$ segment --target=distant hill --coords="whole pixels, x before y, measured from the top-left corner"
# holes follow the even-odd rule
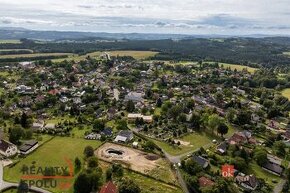
[[[151,33],[153,34],[147,33],[117,33],[95,32],[88,32],[66,31],[41,31],[31,30],[23,28],[13,27],[0,27],[0,39],[20,39],[25,38],[29,39],[46,40],[50,41],[61,40],[82,40],[82,41],[86,40],[91,41],[100,39],[102,40],[106,39],[107,40],[121,40],[125,39],[130,40],[155,40],[174,39],[178,40],[182,39],[199,38],[225,38],[234,37],[236,36],[220,35],[194,35],[172,34],[157,34]],[[255,35],[242,36],[245,37],[253,37],[258,38],[269,37],[268,35],[254,34]]]

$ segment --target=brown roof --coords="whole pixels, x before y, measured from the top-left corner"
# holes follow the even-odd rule
[[[205,187],[212,186],[214,185],[214,182],[211,180],[203,176],[198,179],[199,183],[200,188],[201,187]]]
[[[100,193],[117,193],[117,188],[110,180],[107,184],[103,185],[100,191]]]

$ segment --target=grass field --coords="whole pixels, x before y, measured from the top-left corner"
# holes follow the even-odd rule
[[[136,182],[141,189],[141,193],[182,193],[182,191],[181,189],[153,179],[140,174],[130,170],[124,169],[124,176],[129,178]],[[99,161],[100,167],[102,168],[103,172],[105,172],[109,166],[109,164],[105,162],[101,161]]]
[[[15,54],[11,55],[0,55],[0,59],[4,59],[19,58],[28,58],[26,59],[37,57],[43,57],[47,56],[45,57],[54,56],[60,56],[73,55],[70,53],[36,53],[34,54],[17,54],[13,55]]]
[[[287,97],[290,101],[290,88],[286,89],[285,89],[280,93],[285,97]]]
[[[121,50],[119,51],[106,51],[112,56],[131,56],[136,59],[144,59],[149,57],[152,56],[156,55],[159,52],[145,51],[139,51],[125,50]],[[88,56],[92,57],[96,57],[98,58],[104,52],[98,51],[97,52],[93,52],[85,55],[80,56],[76,55],[72,55],[67,58],[55,59],[52,61],[59,62],[65,60],[71,60],[78,61],[86,59]]]
[[[211,143],[211,141],[213,138],[209,136],[205,133],[193,133],[177,139],[178,140],[191,143],[188,145],[182,145],[178,147],[173,146],[168,144],[168,143],[155,140],[154,141],[157,145],[163,149],[163,150],[171,155],[178,155],[185,154],[185,153],[193,151],[201,147]]]
[[[290,52],[283,52],[283,54],[289,56],[290,58]]]
[[[247,69],[249,71],[247,72],[253,73],[257,70],[259,69],[255,68],[254,68],[246,66],[236,64],[220,63],[218,64],[221,66],[223,65],[224,68],[226,68],[230,67],[231,70],[235,70],[236,69],[238,71],[243,71],[243,69]]]
[[[3,52],[8,52],[21,51],[28,51],[32,53],[35,52],[33,50],[29,49],[0,49],[0,53]]]
[[[0,44],[10,43],[11,44],[20,44],[21,43],[20,40],[0,40]]]
[[[79,139],[75,138],[65,137],[56,137],[40,147],[34,152],[29,155],[18,163],[12,168],[4,167],[4,179],[8,181],[15,182],[19,182],[21,175],[21,169],[24,164],[29,167],[33,165],[37,167],[54,167],[67,166],[67,164],[64,160],[65,157],[71,160],[73,164],[75,158],[79,156],[80,160],[83,156],[83,150],[88,144],[94,148],[100,147],[101,143],[100,141]],[[49,189],[54,192],[63,192],[58,189],[59,188]],[[65,181],[73,182],[73,178]],[[63,182],[66,180],[61,179],[57,182]],[[72,192],[72,187],[71,190],[67,192]]]

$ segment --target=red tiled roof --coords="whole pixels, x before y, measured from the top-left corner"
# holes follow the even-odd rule
[[[203,177],[201,177],[198,179],[200,188],[201,187],[205,187],[212,186],[214,185],[214,182],[207,178],[202,176]]]
[[[108,184],[103,185],[100,191],[100,193],[117,193],[117,188],[111,181],[107,183]]]

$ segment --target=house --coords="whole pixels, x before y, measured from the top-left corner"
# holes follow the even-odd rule
[[[19,147],[20,153],[26,155],[35,150],[39,145],[38,146],[38,141],[34,140],[29,140],[31,141],[26,141],[24,144]]]
[[[101,135],[103,135],[107,137],[111,137],[113,133],[112,129],[110,128],[105,128],[102,132],[101,130]]]
[[[120,93],[118,89],[113,89],[113,98],[117,101],[119,101],[119,97]]]
[[[214,185],[214,182],[211,180],[203,176],[198,179],[199,185],[201,188],[205,187],[209,187]]]
[[[152,123],[153,119],[154,118],[150,115],[151,116],[145,116],[141,114],[135,113],[129,113],[127,116],[128,122],[135,122],[137,118],[141,119],[142,118],[144,122],[148,123]]]
[[[32,129],[37,130],[38,130],[42,129],[44,125],[44,121],[42,120],[39,120],[35,121],[32,125]]]
[[[34,69],[35,68],[35,64],[32,62],[19,62],[19,67],[20,67],[25,70]]]
[[[228,143],[232,145],[240,144],[245,143],[247,142],[247,138],[243,135],[240,133],[235,133],[228,139]]]
[[[54,129],[56,128],[56,125],[53,123],[47,123],[44,127],[44,129],[49,129],[47,130]]]
[[[193,155],[192,157],[193,161],[194,161],[203,168],[207,168],[209,165],[209,164],[208,160],[207,160],[201,156]]]
[[[241,132],[237,132],[232,135],[234,136],[232,136],[228,139],[228,143],[232,145],[236,145],[237,144],[239,145],[247,143],[252,144],[257,144],[257,142],[255,138],[253,137],[251,132],[246,130],[245,130]]]
[[[117,188],[110,180],[109,182],[102,186],[100,192],[101,193],[117,193],[118,191],[117,192]]]
[[[221,153],[221,155],[226,153],[228,146],[226,142],[223,142],[217,146],[216,150],[220,155]]]
[[[125,143],[132,140],[133,138],[133,132],[128,130],[122,130],[122,132],[121,130],[115,139],[114,142],[123,142]]]
[[[235,180],[239,185],[248,190],[252,190],[251,191],[255,190],[258,186],[259,184],[257,178],[253,175],[248,175],[240,174],[236,176]]]
[[[142,97],[143,94],[138,92],[129,92],[125,97],[125,101],[130,101],[130,100],[134,102],[143,102],[144,99]]]
[[[0,140],[0,154],[1,154],[7,157],[10,157],[16,154],[18,150],[16,145],[13,144],[4,140]]]
[[[133,147],[134,148],[138,148],[138,142],[136,141],[135,142],[134,141],[132,145]]]
[[[281,176],[283,172],[283,168],[279,165],[274,163],[272,163],[269,161],[267,161],[262,167],[263,169],[275,175],[280,176]]]

